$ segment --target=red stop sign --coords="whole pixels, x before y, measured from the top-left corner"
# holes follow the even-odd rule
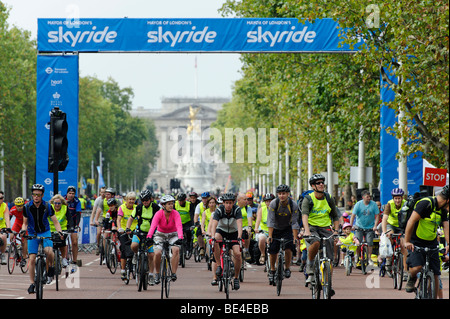
[[[446,185],[447,174],[447,170],[446,169],[442,169],[426,167],[425,169],[424,178],[424,185],[431,186],[435,186],[442,187]]]

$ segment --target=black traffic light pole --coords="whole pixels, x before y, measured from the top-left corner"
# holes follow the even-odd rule
[[[59,178],[58,171],[64,171],[67,165],[69,160],[67,150],[68,146],[67,133],[68,127],[66,119],[66,114],[59,109],[59,107],[54,107],[51,112],[50,117],[50,130],[49,143],[48,166],[48,172],[53,173],[53,189],[54,195],[59,193]]]

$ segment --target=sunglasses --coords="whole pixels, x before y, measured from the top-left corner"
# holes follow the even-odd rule
[[[316,182],[315,185],[320,185],[325,183],[322,181],[318,181],[320,182]]]
[[[61,205],[63,203],[59,202],[54,202],[54,205]]]
[[[41,197],[42,195],[43,194],[39,194],[33,193],[32,196],[35,197]]]

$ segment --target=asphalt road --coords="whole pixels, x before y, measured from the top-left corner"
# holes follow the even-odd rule
[[[88,254],[80,252],[79,257],[82,261],[82,267],[79,267],[77,272],[66,279],[60,280],[60,290],[56,292],[56,287],[54,283],[45,286],[44,293],[44,299],[82,299],[86,300],[105,299],[145,299],[160,300],[160,285],[150,286],[147,291],[138,292],[136,282],[131,280],[127,286],[121,281],[119,271],[113,276],[105,266],[99,266],[99,257],[94,254]],[[394,299],[413,299],[415,294],[409,294],[404,291],[393,290],[392,279],[378,276],[378,268],[364,276],[360,270],[355,270],[350,276],[346,276],[342,267],[336,267],[333,273],[333,287],[336,293],[333,299],[359,300]],[[265,301],[293,299],[311,299],[310,289],[304,286],[305,280],[303,273],[298,272],[298,266],[293,266],[291,278],[284,280],[281,295],[277,297],[275,287],[268,285],[267,276],[262,266],[248,265],[243,283],[238,291],[230,291],[230,301],[234,299],[245,300],[258,303]],[[219,292],[217,287],[211,286],[212,272],[207,270],[206,263],[196,263],[190,258],[184,268],[179,267],[177,274],[179,279],[171,285],[169,300],[180,300],[182,305],[188,301],[215,300],[225,300],[225,292]],[[28,274],[22,274],[20,269],[16,268],[13,274],[9,275],[6,264],[0,267],[0,299],[34,299],[36,295],[27,295],[27,289],[30,283]],[[449,299],[449,286],[448,273],[442,275],[444,298]]]

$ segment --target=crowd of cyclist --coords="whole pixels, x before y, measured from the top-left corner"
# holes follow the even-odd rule
[[[289,185],[279,185],[276,189],[276,194],[264,194],[260,203],[256,203],[252,193],[226,193],[216,198],[206,191],[199,196],[196,192],[167,195],[157,198],[147,189],[138,194],[130,192],[122,199],[117,198],[114,188],[103,188],[93,205],[90,224],[98,227],[97,243],[104,239],[100,236],[105,229],[116,229],[120,235],[121,278],[125,280],[125,262],[137,252],[140,241],[145,241],[149,255],[149,284],[160,283],[161,241],[167,238],[172,246],[172,281],[176,280],[181,245],[194,241],[203,256],[209,252],[208,245],[212,245],[212,259],[217,261],[220,257],[220,243],[223,239],[234,240],[232,248],[234,267],[233,289],[240,289],[239,271],[244,260],[262,265],[269,259],[268,281],[271,285],[274,281],[275,267],[280,243],[277,239],[286,239],[284,278],[290,278],[294,259],[307,278],[306,283],[314,280],[312,265],[320,246],[318,237],[332,237],[326,242],[328,258],[338,267],[339,244],[346,243],[355,249],[357,263],[359,258],[356,246],[365,239],[371,257],[374,238],[382,234],[403,233],[402,241],[405,269],[410,268],[405,291],[413,292],[417,275],[424,263],[424,256],[414,250],[414,246],[429,247],[439,245],[439,231],[445,248],[443,255],[448,261],[448,232],[449,186],[445,186],[438,195],[425,197],[418,201],[405,229],[399,227],[398,214],[405,202],[405,193],[399,188],[392,190],[392,199],[382,209],[372,200],[369,192],[362,192],[362,199],[342,214],[332,197],[325,190],[325,177],[315,173],[308,181],[312,189],[298,200],[292,199]],[[69,186],[66,196],[56,195],[47,203],[43,200],[44,186],[35,183],[32,188],[33,199],[26,204],[22,198],[17,198],[11,212],[0,203],[0,227],[23,235],[51,237],[51,232],[56,232],[55,240],[64,242],[63,230],[76,229],[80,220],[79,200],[75,196],[76,189]],[[24,261],[28,250],[30,265],[30,293],[34,292],[34,265],[38,242],[30,237],[24,244]],[[431,257],[431,267],[438,283],[443,258],[436,254]],[[213,263],[211,285],[218,285],[218,279],[222,272],[220,264]],[[52,240],[48,239],[43,242],[50,265],[53,257]],[[5,256],[6,242],[6,233],[0,236],[0,252]],[[16,218],[11,230],[9,213],[13,213]],[[47,275],[50,283],[54,270],[50,266]],[[390,257],[385,261],[389,272]],[[72,242],[77,243],[75,232]]]

